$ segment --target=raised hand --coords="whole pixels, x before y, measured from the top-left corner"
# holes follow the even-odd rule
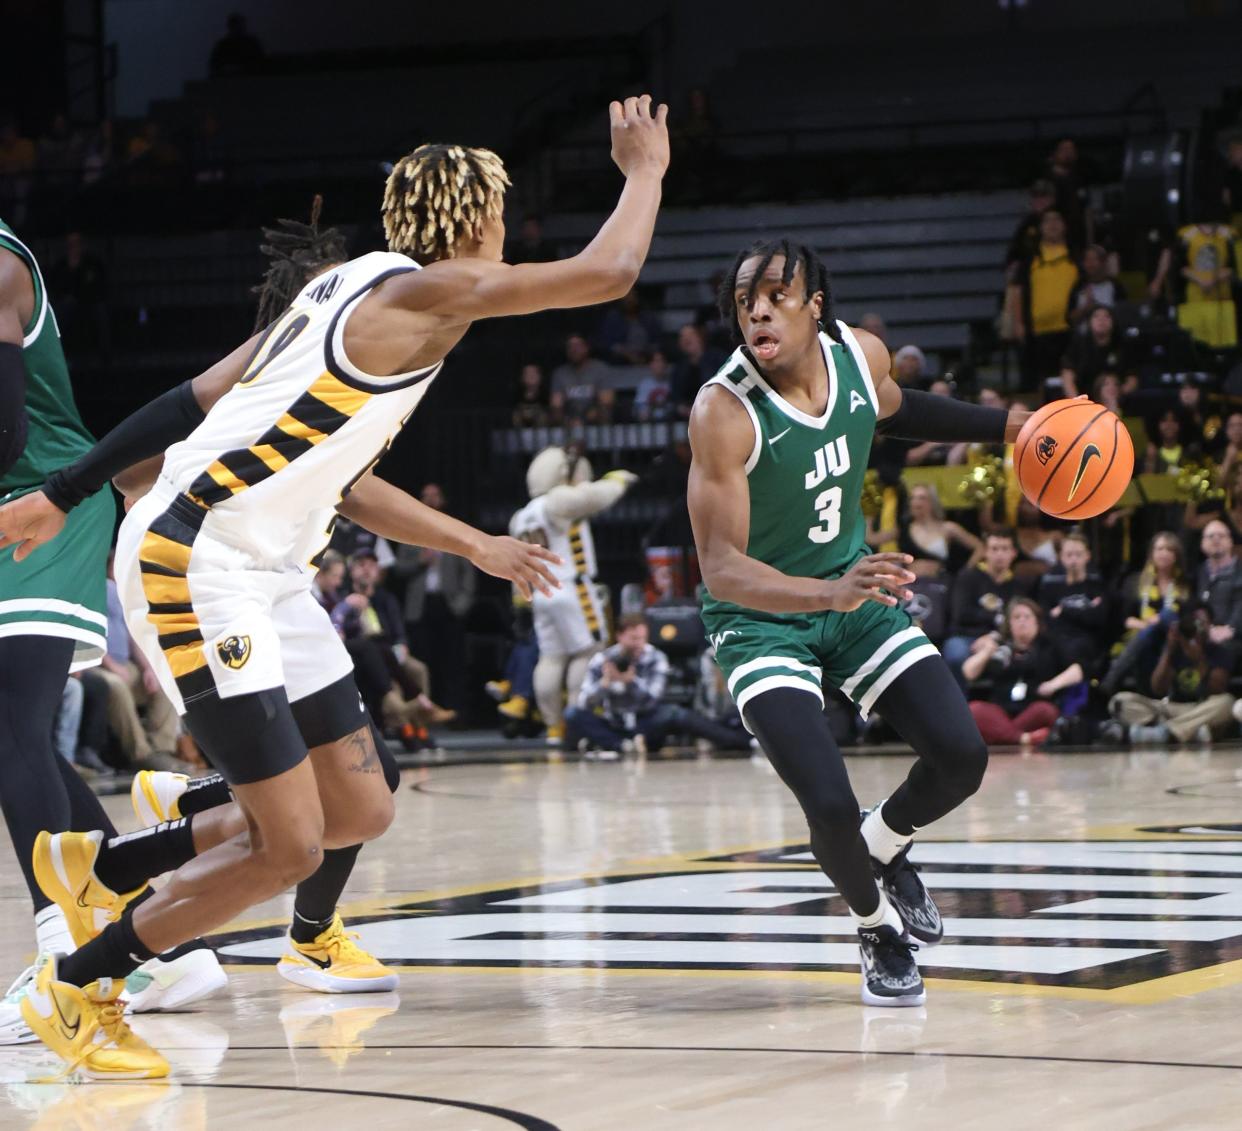
[[[21,561],[37,548],[57,536],[63,530],[67,515],[40,490],[36,490],[0,507],[0,549],[15,545],[14,560]]]
[[[627,98],[623,103],[614,100],[609,106],[612,146],[611,155],[621,172],[628,177],[644,168],[662,177],[669,163],[669,140],[666,122],[667,104],[659,104],[653,115],[651,95],[645,95]]]
[[[494,536],[484,539],[480,550],[470,558],[473,564],[485,573],[513,582],[526,599],[530,599],[534,590],[545,596],[551,596],[553,589],[560,588],[560,583],[549,570],[548,564],[561,564],[561,558],[544,547],[505,536]]]
[[[867,556],[856,563],[841,578],[826,583],[830,587],[826,609],[842,612],[853,611],[869,600],[883,605],[894,606],[901,600],[908,600],[913,595],[905,586],[913,582],[916,575],[906,568],[913,560],[910,555],[898,553],[881,553]]]

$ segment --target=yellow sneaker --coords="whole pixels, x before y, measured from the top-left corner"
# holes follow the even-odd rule
[[[358,934],[345,931],[339,914],[334,916],[331,925],[310,944],[301,944],[286,935],[286,952],[278,961],[277,972],[288,981],[301,987],[324,993],[358,993],[392,991],[398,986],[398,976],[354,942]]]
[[[116,893],[102,883],[93,872],[104,834],[101,830],[86,833],[38,833],[33,852],[33,868],[36,879],[45,895],[61,908],[76,946],[80,947],[95,937],[110,923],[118,920],[127,904],[148,887],[145,883],[129,893]]]
[[[497,705],[497,712],[508,718],[520,721],[526,719],[529,711],[529,701],[524,696],[514,695]]]
[[[60,1078],[79,1070],[91,1079],[138,1079],[161,1078],[168,1075],[169,1065],[163,1057],[133,1033],[124,1019],[124,1006],[118,999],[125,984],[121,979],[100,979],[82,988],[57,980],[57,955],[46,960],[22,1003],[23,1017],[36,1036],[67,1063]]]
[[[188,775],[165,771],[141,770],[134,776],[131,786],[131,802],[139,822],[145,827],[179,819],[183,816],[179,809],[179,802],[190,780]]]
[[[565,728],[563,723],[547,726],[545,742],[550,746],[560,746],[563,742],[565,734]]]
[[[487,694],[498,702],[502,702],[510,697],[512,684],[509,680],[493,680],[485,683],[484,687]]]

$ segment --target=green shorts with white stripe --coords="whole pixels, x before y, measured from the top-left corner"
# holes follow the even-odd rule
[[[70,639],[76,642],[70,671],[77,671],[98,664],[106,649],[107,612],[107,555],[112,542],[116,513],[111,491],[105,490],[87,499],[68,514],[62,533],[20,562],[14,561],[12,547],[0,550],[0,637],[39,635]],[[0,504],[27,492],[21,489],[0,499]]]
[[[778,687],[806,690],[823,701],[822,684],[840,689],[866,718],[880,695],[902,673],[921,660],[940,653],[903,610],[869,602],[849,613],[828,612],[780,617],[708,614],[704,619],[709,639],[715,648],[715,656],[740,712],[754,696]]]

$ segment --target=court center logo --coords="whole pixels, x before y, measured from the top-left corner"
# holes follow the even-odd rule
[[[244,667],[250,657],[251,651],[251,638],[247,635],[230,635],[216,645],[217,654],[224,665],[233,670],[238,670]]]
[[[858,971],[857,932],[844,904],[802,844],[778,849],[690,859],[661,871],[641,871],[438,899],[397,902],[380,914],[349,919],[363,946],[384,961],[410,966],[620,968],[659,971]],[[921,842],[911,852],[945,919],[945,942],[919,950],[918,964],[931,978],[1112,990],[1242,959],[1242,836],[1228,839],[1171,839],[1065,842]],[[222,960],[237,962],[276,962],[284,947],[280,927],[220,937]]]

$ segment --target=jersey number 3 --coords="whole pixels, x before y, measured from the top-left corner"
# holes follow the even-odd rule
[[[842,488],[832,487],[821,492],[816,498],[814,504],[819,523],[808,530],[809,539],[817,543],[828,543],[835,539],[839,533],[841,522],[840,514],[842,495]]]

